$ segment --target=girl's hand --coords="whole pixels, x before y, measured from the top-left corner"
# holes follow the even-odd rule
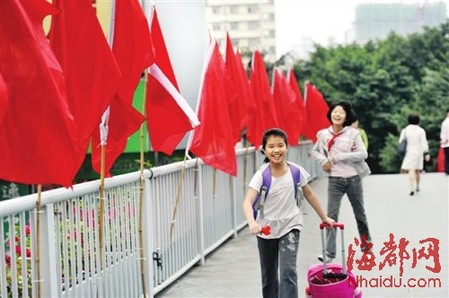
[[[249,230],[251,234],[256,235],[261,233],[262,229],[262,227],[255,222],[250,224],[249,225]]]
[[[332,228],[334,223],[336,222],[332,219],[328,217],[326,217],[323,221],[324,223],[328,224],[330,228]]]

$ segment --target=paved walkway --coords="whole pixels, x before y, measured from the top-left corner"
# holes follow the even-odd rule
[[[372,175],[364,179],[365,197],[365,205],[373,239],[373,250],[376,264],[369,270],[358,265],[362,254],[357,250],[355,254],[352,271],[360,280],[364,297],[449,297],[448,270],[449,265],[448,252],[448,223],[449,177],[440,173],[427,173],[422,175],[421,190],[416,196],[409,196],[407,175]],[[206,258],[205,266],[196,266],[171,286],[158,294],[155,298],[184,297],[243,297],[247,298],[261,297],[260,274],[256,241],[246,228],[239,233],[237,238],[231,240]],[[319,219],[308,204],[305,209],[305,227],[301,234],[298,262],[298,277],[300,297],[304,297],[304,289],[307,285],[307,268],[317,262],[316,257],[321,251],[321,241],[318,227]],[[347,199],[342,204],[340,222],[345,223],[345,247],[351,245],[355,248],[356,226],[351,207]],[[324,203],[326,196],[327,179],[319,179],[310,184]],[[342,262],[337,256],[336,262]]]

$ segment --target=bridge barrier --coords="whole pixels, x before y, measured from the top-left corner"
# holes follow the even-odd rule
[[[143,174],[135,172],[105,179],[104,196],[100,198],[100,181],[96,180],[74,185],[71,189],[62,188],[41,192],[39,208],[37,193],[0,202],[0,216],[3,223],[0,227],[0,239],[4,240],[0,248],[0,257],[4,265],[0,270],[0,297],[152,297],[175,281],[196,264],[204,264],[206,256],[246,226],[242,205],[249,181],[265,157],[253,147],[236,150],[238,173],[236,178],[208,166],[196,158],[144,170]],[[301,164],[311,175],[311,180],[320,175],[319,169],[309,155],[312,144],[305,141],[299,146],[289,148],[288,159]],[[101,221],[99,208],[102,199],[104,203],[104,213]]]

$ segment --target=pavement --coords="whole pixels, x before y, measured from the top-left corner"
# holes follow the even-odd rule
[[[366,261],[356,244],[359,239],[352,209],[346,197],[343,200],[339,222],[345,223],[344,236],[347,257],[349,247],[355,248],[355,252],[352,259],[346,259],[358,281],[364,297],[449,297],[448,221],[449,177],[442,173],[423,173],[421,181],[421,191],[410,197],[407,174],[371,175],[364,179],[365,206],[368,218],[373,244],[371,261]],[[250,298],[261,297],[260,270],[255,236],[248,233],[248,229],[244,227],[235,238],[231,239],[207,257],[204,265],[194,267],[170,286],[155,296],[157,298],[191,297],[198,298]],[[317,255],[321,253],[321,242],[318,216],[307,203],[303,211],[305,226],[301,233],[298,257],[298,274],[299,296],[304,297],[304,289],[308,286],[307,269],[312,265],[318,263]],[[327,186],[327,180],[321,177],[310,184],[325,208]],[[333,262],[341,263],[341,253]]]

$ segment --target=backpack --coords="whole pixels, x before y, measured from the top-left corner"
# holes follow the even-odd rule
[[[263,182],[259,192],[254,201],[252,206],[253,208],[253,215],[255,220],[260,210],[262,219],[264,215],[263,212],[264,203],[267,197],[271,184],[271,178],[272,178],[270,165],[262,173]],[[297,204],[299,207],[298,189],[300,186],[300,172],[299,168],[288,162],[287,163],[290,168],[293,179],[294,184],[293,185],[295,193],[295,199],[297,202]]]

